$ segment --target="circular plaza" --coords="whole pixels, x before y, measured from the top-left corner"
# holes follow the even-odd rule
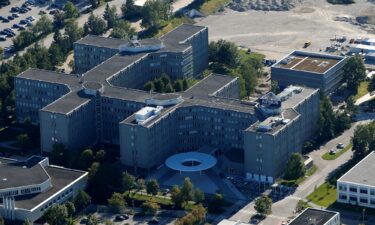
[[[199,172],[210,169],[211,168],[215,166],[217,162],[216,158],[208,154],[197,152],[186,152],[182,153],[176,154],[168,158],[167,159],[165,163],[168,168],[181,172]]]

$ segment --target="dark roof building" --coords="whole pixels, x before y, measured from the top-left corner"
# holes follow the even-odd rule
[[[330,211],[317,209],[309,208],[305,210],[290,222],[289,225],[341,225],[340,218],[340,214],[337,212]]]

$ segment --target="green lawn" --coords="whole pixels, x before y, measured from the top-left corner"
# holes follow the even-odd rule
[[[354,100],[356,100],[363,96],[367,94],[368,92],[369,81],[364,81],[362,82],[361,82],[358,88],[357,93],[354,97]]]
[[[307,197],[307,199],[315,204],[320,206],[327,207],[331,206],[332,204],[336,202],[336,186],[332,185],[327,182],[326,182],[320,186],[312,193]]]
[[[171,31],[175,28],[183,23],[186,23],[191,24],[195,22],[189,18],[185,16],[181,16],[183,17],[174,17],[167,22],[166,23],[161,30],[160,29],[156,35],[158,37],[159,37]]]
[[[129,198],[140,201],[146,201],[151,200],[161,205],[173,205],[173,201],[172,203],[171,199],[162,197],[156,196],[147,195],[139,193],[127,193],[124,195],[128,198]]]
[[[246,61],[246,60],[254,58],[255,59],[260,61],[261,63],[262,61],[265,57],[265,55],[259,53],[253,52],[250,53],[252,54],[247,54],[247,50],[245,50],[241,49],[239,52],[242,61]]]
[[[209,15],[217,12],[220,8],[224,6],[230,2],[230,0],[207,0],[199,7],[199,11],[203,13],[205,15]]]
[[[331,154],[328,152],[327,152],[321,157],[325,160],[334,160],[343,154],[347,151],[352,148],[352,144],[347,145],[346,147],[335,154]]]

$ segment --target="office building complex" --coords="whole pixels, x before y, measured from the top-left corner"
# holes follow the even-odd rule
[[[337,212],[329,211],[321,209],[318,209],[308,208],[305,210],[290,222],[288,225],[341,225],[340,218],[340,214]]]
[[[304,141],[314,132],[319,113],[319,98],[318,89],[290,86],[278,95],[270,93],[253,102],[239,100],[240,95],[239,78],[216,74],[209,75],[184,92],[161,94],[140,90],[146,82],[166,72],[172,79],[197,78],[208,65],[208,43],[207,28],[184,24],[159,39],[133,40],[129,42],[92,36],[87,36],[74,45],[76,69],[79,75],[71,75],[31,69],[20,74],[15,79],[17,118],[20,123],[30,116],[32,122],[40,124],[42,151],[50,153],[55,143],[64,143],[72,152],[97,143],[119,144],[122,163],[135,169],[149,169],[161,165],[170,156],[178,152],[191,151],[207,146],[226,151],[244,151],[244,172],[248,179],[272,183],[276,177],[280,176],[290,155],[294,152],[300,152]]]
[[[337,201],[341,203],[363,206],[364,207],[375,208],[375,175],[371,173],[372,169],[375,169],[375,152],[372,152],[362,160],[351,169],[345,174],[337,180]]]
[[[298,51],[294,51],[271,67],[271,79],[278,82],[279,86],[284,87],[295,84],[316,88],[318,88],[325,93],[329,93],[333,91],[338,87],[343,75],[343,69],[342,69],[346,62],[346,57],[317,53]]]
[[[42,158],[37,156],[33,156],[25,161],[18,161],[4,158],[0,158],[0,216],[9,221],[25,221],[26,219],[33,222],[40,218],[53,204],[59,204],[73,199],[79,190],[85,188],[88,172],[80,171],[49,165],[48,158]]]

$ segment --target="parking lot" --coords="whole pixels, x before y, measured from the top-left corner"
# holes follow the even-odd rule
[[[42,16],[40,12],[42,11],[46,12],[47,16],[52,19],[53,16],[49,14],[51,8],[50,6],[51,2],[46,2],[43,4],[37,2],[33,5],[26,6],[31,9],[24,13],[17,12],[13,12],[10,10],[14,7],[18,7],[21,8],[22,6],[26,1],[27,0],[11,0],[11,4],[0,9],[0,15],[8,20],[8,16],[10,16],[17,13],[18,17],[13,19],[8,22],[4,20],[0,21],[0,31],[2,31],[10,27],[17,36],[21,31],[20,30],[16,28],[12,28],[15,24],[20,24],[21,20],[25,20],[27,18],[31,16],[35,18],[35,20],[31,23],[35,24],[38,19]],[[5,41],[0,41],[0,47],[4,49],[12,45],[12,37],[7,36]],[[27,25],[25,28],[28,29]]]

